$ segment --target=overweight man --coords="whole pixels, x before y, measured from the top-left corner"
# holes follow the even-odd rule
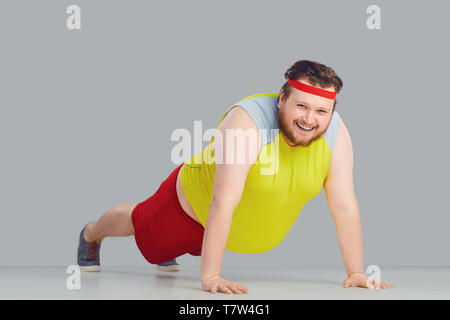
[[[100,246],[103,239],[109,236],[134,236],[137,246],[145,259],[161,270],[179,270],[176,258],[187,253],[201,257],[200,272],[201,288],[205,291],[241,294],[249,292],[248,287],[220,277],[224,250],[252,254],[265,252],[274,248],[282,241],[296,220],[304,205],[323,189],[334,221],[347,275],[343,287],[371,287],[375,284],[384,289],[393,287],[390,283],[370,281],[364,272],[361,228],[358,205],[353,187],[353,152],[349,132],[336,110],[336,96],[342,88],[343,82],[332,68],[314,61],[299,60],[284,73],[286,80],[279,93],[264,93],[251,95],[232,105],[221,118],[208,146],[175,169],[149,198],[137,204],[129,203],[116,206],[107,211],[97,221],[86,224],[79,235],[78,264],[84,271],[100,271]]]

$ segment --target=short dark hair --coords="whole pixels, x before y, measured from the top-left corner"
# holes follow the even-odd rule
[[[318,62],[307,60],[299,60],[292,65],[285,73],[284,76],[286,80],[291,79],[298,80],[306,80],[313,86],[317,86],[323,88],[333,87],[336,93],[339,93],[343,86],[343,82],[339,76],[335,72],[332,68]],[[284,91],[280,99],[285,102],[291,93],[292,86],[286,81],[280,91]],[[334,112],[337,103],[337,99],[335,99],[332,112]]]

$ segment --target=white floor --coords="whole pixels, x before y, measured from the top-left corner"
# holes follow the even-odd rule
[[[71,274],[66,273],[66,267],[21,267],[4,266],[0,267],[0,299],[176,299],[220,300],[231,299],[253,299],[257,300],[278,299],[406,299],[450,299],[450,267],[383,267],[381,280],[392,283],[395,288],[382,290],[358,288],[343,288],[342,283],[345,279],[345,273],[343,267],[300,267],[260,268],[224,267],[221,275],[229,280],[249,286],[249,294],[243,295],[212,294],[201,290],[198,267],[181,265],[181,272],[160,272],[150,265],[146,267],[114,267],[102,266],[102,273],[81,273],[81,289],[68,290],[66,283]]]

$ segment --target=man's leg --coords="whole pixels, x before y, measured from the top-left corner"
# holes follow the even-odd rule
[[[90,243],[96,242],[99,245],[104,238],[112,236],[130,236],[134,235],[134,230],[131,218],[131,215],[136,205],[137,204],[131,203],[118,205],[110,209],[103,214],[98,221],[89,223],[85,228],[83,235],[85,240]],[[179,266],[175,259],[156,265],[158,270],[167,271],[179,271]]]
[[[134,235],[134,230],[131,218],[131,214],[136,204],[132,203],[118,205],[110,209],[103,214],[98,221],[90,223],[86,226],[84,234],[85,239],[89,242],[94,242],[100,243],[105,238],[111,236],[130,236]]]

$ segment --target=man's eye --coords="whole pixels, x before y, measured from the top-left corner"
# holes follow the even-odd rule
[[[304,105],[300,104],[299,104],[296,106],[305,107]]]
[[[326,111],[322,110],[318,111],[321,112],[326,113]]]

